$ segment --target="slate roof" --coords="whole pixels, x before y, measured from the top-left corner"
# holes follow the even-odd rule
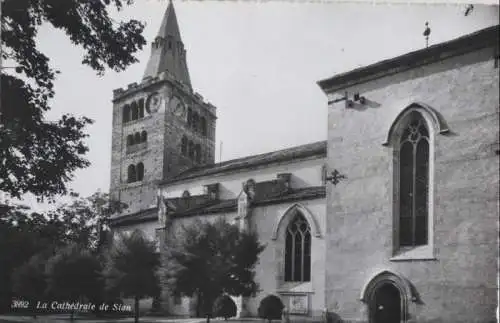
[[[170,179],[162,181],[159,184],[173,183],[189,179],[216,174],[240,170],[248,168],[276,163],[317,156],[318,157],[326,157],[327,147],[327,142],[325,141],[316,142],[271,152],[230,160],[214,164],[191,168]]]
[[[139,211],[134,213],[123,215],[116,217],[110,219],[111,226],[116,226],[132,224],[152,221],[156,221],[158,218],[158,209],[159,208],[155,207],[144,210]]]
[[[255,207],[296,201],[323,198],[326,196],[326,191],[325,186],[315,186],[297,189],[293,189],[284,194],[274,196],[251,202],[251,207]],[[170,214],[174,218],[178,218],[190,216],[194,216],[208,214],[214,214],[228,212],[233,212],[237,210],[237,199],[231,199],[229,200],[215,200],[209,201],[202,205],[197,205],[193,208]],[[145,211],[127,215],[112,219],[112,225],[115,226],[127,225],[144,222],[156,221],[158,216],[157,212],[157,208],[152,208]]]

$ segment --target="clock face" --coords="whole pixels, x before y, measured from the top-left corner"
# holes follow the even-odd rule
[[[149,113],[153,113],[157,112],[160,108],[162,104],[162,97],[157,93],[152,93],[147,99],[146,108]]]

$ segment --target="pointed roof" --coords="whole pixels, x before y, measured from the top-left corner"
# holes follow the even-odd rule
[[[175,11],[172,1],[170,0],[166,11],[163,18],[157,37],[165,38],[169,36],[173,37],[175,40],[182,41],[181,38],[179,28]]]
[[[156,37],[152,44],[151,53],[143,78],[150,77],[154,77],[165,71],[169,71],[171,75],[173,75],[175,79],[189,86],[191,86],[190,78],[186,60],[185,52],[179,29],[178,22],[172,0],[170,0],[162,21],[160,28]],[[155,41],[160,41],[159,46],[155,46]],[[181,48],[178,47],[180,44]]]

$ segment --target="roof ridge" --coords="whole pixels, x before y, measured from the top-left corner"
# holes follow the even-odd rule
[[[321,140],[323,141],[318,141],[306,144],[299,145],[272,151],[267,152],[253,155],[249,155],[228,160],[218,163],[211,164],[202,166],[196,166],[188,169],[178,175],[172,179],[181,178],[183,175],[193,171],[197,171],[206,169],[210,169],[216,167],[223,167],[229,164],[234,163],[240,161],[244,161],[245,159],[256,158],[279,153],[290,151],[301,148],[310,147],[317,145],[322,145],[320,144],[327,145],[327,140]]]

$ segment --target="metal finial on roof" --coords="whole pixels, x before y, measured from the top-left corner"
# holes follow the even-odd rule
[[[427,21],[425,24],[426,27],[423,33],[424,37],[425,35],[426,43],[426,47],[428,47],[428,42],[429,36],[431,32],[431,30],[428,25],[430,24]]]
[[[468,16],[473,10],[474,9],[474,5],[470,4],[468,5],[467,6],[465,10],[464,15],[464,16]]]

